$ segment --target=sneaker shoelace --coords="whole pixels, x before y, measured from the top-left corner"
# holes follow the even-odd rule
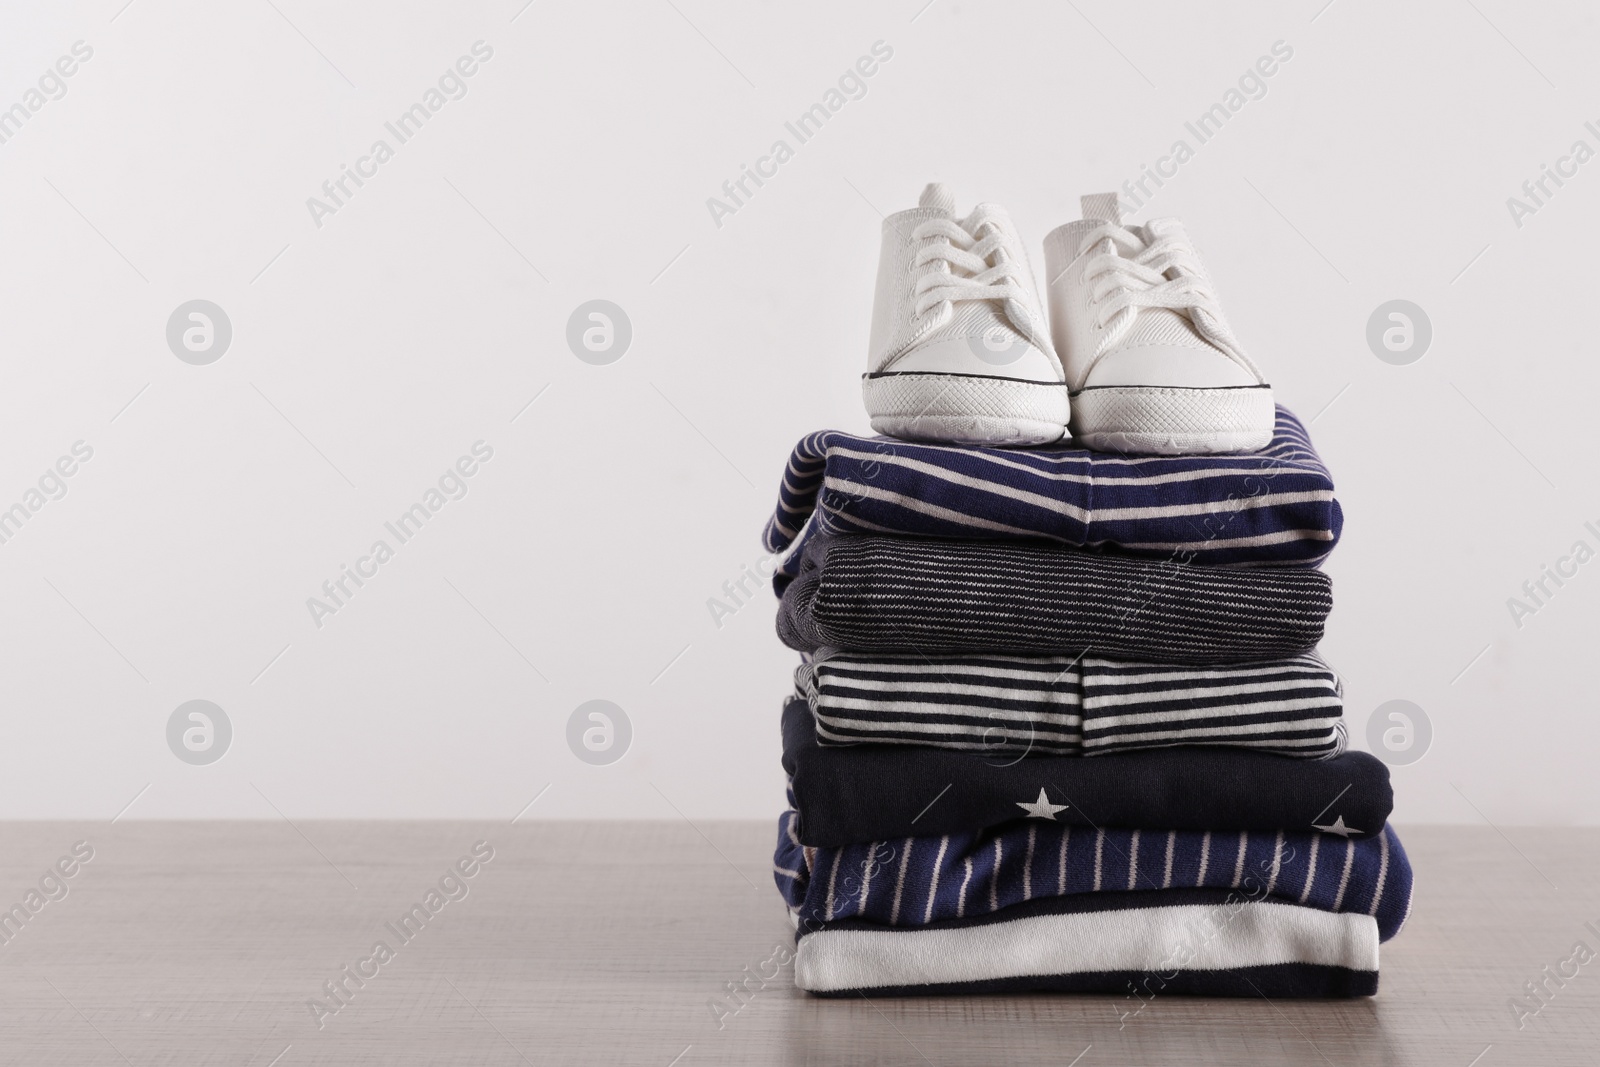
[[[1244,358],[1226,325],[1217,298],[1207,282],[1192,246],[1178,234],[1165,233],[1148,240],[1116,223],[1105,223],[1086,234],[1083,245],[1110,243],[1086,265],[1085,278],[1092,283],[1091,308],[1097,327],[1108,330],[1098,349],[1102,354],[1117,343],[1131,328],[1141,308],[1163,308],[1186,314],[1205,338],[1240,359]]]
[[[912,239],[921,244],[914,265],[921,268],[933,263],[945,263],[945,270],[923,273],[917,280],[915,315],[920,318],[942,305],[968,301],[1016,302],[1025,315],[1032,301],[1022,264],[1010,259],[1005,249],[1009,235],[993,217],[980,220],[971,232],[953,219],[933,219],[922,222],[912,232]]]

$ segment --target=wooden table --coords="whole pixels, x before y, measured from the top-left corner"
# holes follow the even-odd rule
[[[818,1000],[794,990],[788,970],[733,1009],[726,987],[762,965],[791,935],[770,876],[771,822],[525,823],[393,822],[0,824],[0,904],[37,902],[37,914],[7,922],[0,950],[0,1063],[96,1065],[621,1064],[690,1067],[706,1064],[1116,1065],[1121,1064],[1436,1064],[1466,1066],[1600,1064],[1600,955],[1564,983],[1519,1031],[1509,1000],[1583,941],[1600,953],[1600,890],[1600,830],[1401,827],[1418,875],[1410,924],[1384,951],[1379,997],[1342,1003],[1158,999],[1132,1019],[1120,997],[1058,996]],[[439,911],[400,930],[400,918],[434,887]],[[494,850],[487,864],[471,860],[477,841]],[[371,954],[379,938],[394,950],[386,961]],[[464,856],[472,877],[446,877]],[[342,980],[343,1004],[324,990]]]

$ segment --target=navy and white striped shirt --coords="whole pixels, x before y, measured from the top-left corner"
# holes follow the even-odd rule
[[[1252,899],[1271,898],[1332,912],[1350,912],[1374,916],[1384,942],[1396,935],[1409,913],[1413,871],[1392,827],[1357,840],[1322,833],[1084,829],[1032,818],[981,832],[869,842],[831,848],[801,846],[794,811],[780,815],[774,865],[775,882],[802,925],[853,917],[890,926],[922,926],[934,922],[995,913],[1008,906],[1048,896],[1192,887],[1233,889]]]
[[[1280,405],[1272,443],[1255,454],[1126,457],[1069,446],[1018,449],[924,445],[886,437],[864,437],[826,430],[801,439],[790,458],[780,490],[778,508],[762,537],[767,551],[780,552],[816,533],[871,532],[965,539],[1039,539],[1077,547],[1107,547],[1150,558],[1175,557],[1186,563],[1244,566],[1316,566],[1332,551],[1343,523],[1331,478],[1298,418]],[[790,552],[773,578],[779,593],[795,574],[796,553]]]

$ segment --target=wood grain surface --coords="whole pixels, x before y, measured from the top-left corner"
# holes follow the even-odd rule
[[[1559,985],[1548,979],[1581,941],[1600,952],[1600,891],[1600,829],[1401,827],[1418,879],[1408,927],[1383,949],[1381,994],[1351,1002],[1272,1002],[1158,998],[1133,1017],[1131,999],[1066,995],[818,1000],[794,990],[789,969],[740,1001],[725,1000],[728,986],[759,970],[792,937],[770,875],[771,822],[519,823],[395,822],[0,823],[0,907],[33,902],[39,909],[24,922],[12,919],[0,948],[0,1064],[110,1065],[621,1064],[686,1067],[708,1064],[1114,1065],[1133,1064],[1421,1064],[1466,1067],[1600,1063],[1600,956]],[[432,888],[447,902],[406,942],[389,929]],[[1548,991],[1542,1011],[1518,1020],[1510,1000],[1541,979]],[[483,840],[494,853],[470,878],[440,881]],[[335,1011],[323,983],[344,979],[346,1001]],[[87,841],[93,859],[73,862],[74,843]],[[386,962],[371,958],[380,938],[393,950]],[[346,966],[373,974],[358,986]]]

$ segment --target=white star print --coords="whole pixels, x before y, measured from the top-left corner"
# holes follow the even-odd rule
[[[1068,805],[1055,805],[1048,800],[1045,790],[1041,787],[1037,800],[1031,803],[1025,802],[1015,802],[1020,807],[1027,813],[1027,817],[1037,818],[1055,821],[1055,813],[1067,809]]]

